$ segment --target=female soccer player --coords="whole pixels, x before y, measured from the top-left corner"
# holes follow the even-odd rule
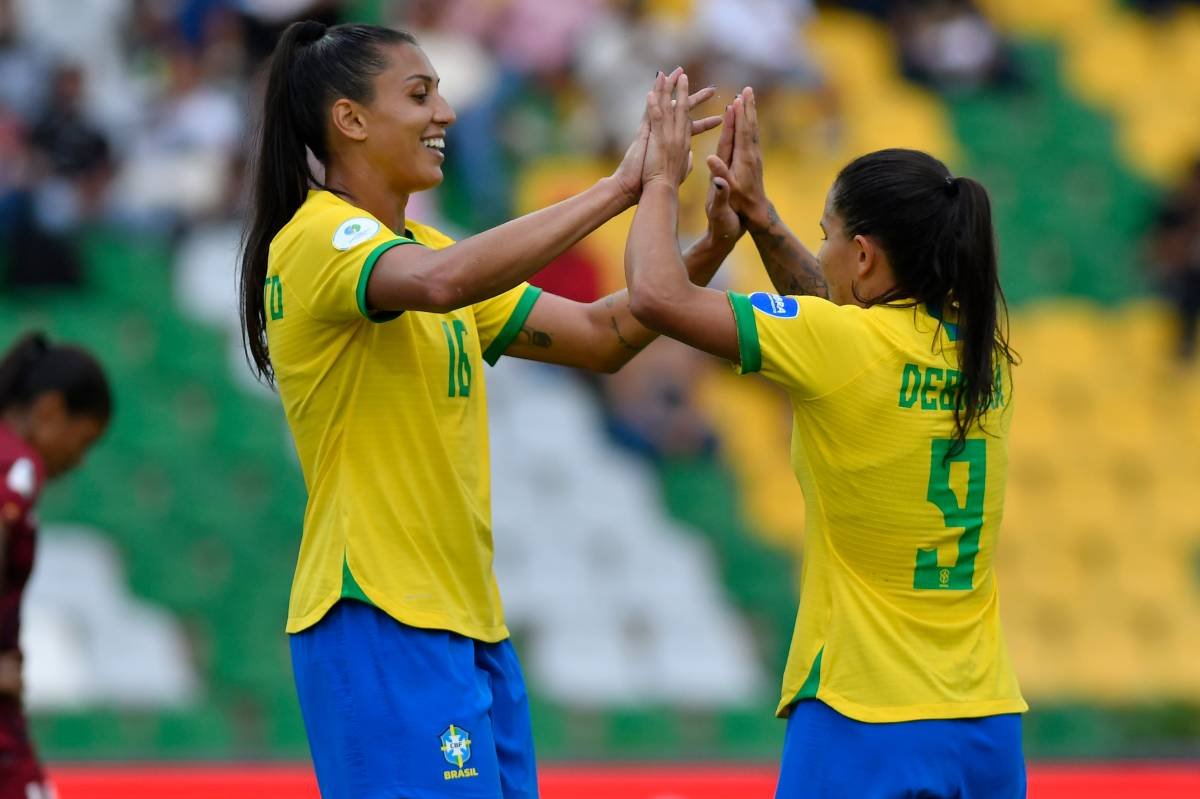
[[[687,77],[659,78],[647,101],[652,135],[644,164],[644,188],[627,245],[626,266],[634,315],[646,326],[733,362],[741,373],[758,372],[787,389],[793,409],[793,465],[806,497],[807,529],[799,612],[777,713],[789,718],[777,797],[1024,797],[1019,713],[1025,710],[1001,631],[993,559],[1004,494],[1013,360],[1000,319],[1004,303],[997,277],[995,245],[986,191],[974,180],[952,176],[941,162],[913,150],[885,150],[860,157],[842,169],[830,191],[820,224],[827,237],[815,260],[808,256],[795,272],[817,265],[829,296],[728,295],[688,283],[674,242],[678,195],[688,156],[687,121],[671,103],[672,90],[687,92]],[[735,101],[735,164],[753,163],[745,93]],[[770,204],[742,193],[754,177],[736,174],[738,204],[759,209],[748,226],[781,225],[764,211]],[[824,285],[802,273],[798,278],[818,292]]]
[[[19,647],[21,598],[33,565],[37,525],[33,510],[44,483],[74,469],[107,427],[112,408],[110,389],[102,368],[91,355],[75,347],[49,344],[43,335],[34,333],[20,339],[0,361],[0,587],[0,799],[49,799],[53,796],[28,733],[22,702],[22,657]]]
[[[409,195],[439,185],[446,129],[456,117],[438,91],[437,73],[409,34],[382,27],[302,22],[286,29],[270,62],[252,217],[242,261],[242,307],[248,350],[260,377],[276,381],[301,462],[309,497],[287,622],[297,689],[320,787],[325,798],[535,797],[537,788],[526,692],[505,625],[493,572],[486,400],[482,366],[505,354],[597,370],[616,370],[655,336],[632,318],[624,291],[587,306],[540,293],[523,280],[602,223],[637,202],[649,125],[643,128],[613,175],[571,199],[456,243],[404,215]],[[709,235],[689,249],[686,259],[693,279],[706,283],[737,238],[741,223],[718,191],[711,194]],[[681,103],[681,111],[712,95],[707,89]],[[711,117],[691,125],[695,133],[720,124]],[[320,182],[310,169],[308,153],[324,168]]]

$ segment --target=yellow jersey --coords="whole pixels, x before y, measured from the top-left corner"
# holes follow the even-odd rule
[[[448,313],[371,313],[366,306],[366,284],[379,257],[393,246],[449,247],[452,241],[434,229],[409,221],[400,237],[367,212],[326,191],[311,191],[303,205],[270,244],[265,297],[269,351],[284,409],[297,451],[309,496],[289,608],[287,630],[291,634],[313,625],[343,596],[369,601],[396,619],[411,626],[448,630],[491,643],[508,637],[492,565],[489,446],[483,361],[494,364],[518,333],[540,291],[525,284],[492,299]]]
[[[729,293],[738,331],[741,373],[759,372],[787,390],[793,411],[792,464],[806,500],[806,538],[801,571],[800,602],[777,714],[784,716],[797,699],[817,698],[847,717],[868,723],[982,716],[1026,711],[1002,632],[993,560],[1003,508],[1012,402],[1010,369],[998,369],[999,381],[981,422],[970,430],[963,450],[950,455],[959,382],[957,328],[924,308],[839,306],[821,298]]]

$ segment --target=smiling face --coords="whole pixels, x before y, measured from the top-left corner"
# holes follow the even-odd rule
[[[360,106],[362,129],[361,143],[367,160],[395,192],[407,194],[435,187],[443,181],[442,164],[445,159],[445,129],[455,121],[456,115],[438,89],[439,78],[422,50],[414,45],[397,44],[385,47],[390,65],[374,79],[374,95],[368,105]]]

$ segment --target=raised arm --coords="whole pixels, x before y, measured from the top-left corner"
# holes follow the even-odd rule
[[[617,371],[659,335],[638,322],[631,311],[629,290],[623,290],[589,303],[579,303],[556,295],[543,294],[536,303],[518,336],[504,353],[507,355],[609,373]],[[712,278],[736,241],[736,237],[725,239],[713,233],[711,215],[709,232],[683,254],[683,268],[692,284],[706,285]],[[735,225],[739,223],[730,210]]]
[[[536,304],[519,336],[506,351],[508,355],[572,366],[603,372],[616,372],[659,334],[638,322],[631,310],[628,290],[623,290],[588,305],[545,294]],[[695,285],[707,285],[744,232],[741,220],[730,206],[728,185],[715,179],[710,184],[706,204],[707,227],[705,235],[687,249],[682,258],[687,278]],[[731,157],[733,146],[733,129],[726,125],[721,131],[716,153],[727,160]]]
[[[709,156],[708,163],[711,173],[727,181],[731,189],[730,204],[742,219],[756,246],[768,275],[777,291],[782,294],[828,297],[828,289],[817,259],[781,220],[766,195],[763,177],[763,166],[754,92],[747,86],[726,112],[725,125],[734,129],[733,160],[723,159],[720,154]]]
[[[371,274],[366,291],[367,306],[374,311],[401,311],[405,310],[445,312],[493,297],[519,284],[598,227],[637,202],[648,131],[645,121],[614,173],[578,195],[466,239],[442,250],[406,246],[390,248],[382,255]],[[719,116],[690,122],[690,132],[698,133],[720,125]],[[710,98],[714,91],[710,86],[688,97],[688,109]]]
[[[678,187],[686,174],[690,141],[687,132],[686,108],[673,105],[672,94],[687,95],[687,77],[683,75],[674,78],[659,78],[647,100],[651,131],[643,172],[644,187],[626,247],[626,275],[632,315],[645,327],[734,362],[738,361],[738,342],[732,310],[724,293],[695,285],[688,277],[676,243],[679,199]],[[713,183],[721,192],[729,189],[722,178],[714,176]]]

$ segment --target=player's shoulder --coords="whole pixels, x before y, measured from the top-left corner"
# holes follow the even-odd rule
[[[411,219],[406,219],[406,232],[414,241],[432,249],[441,249],[450,246],[456,242],[450,237],[433,227]]]
[[[303,251],[314,249],[331,253],[344,252],[379,235],[385,226],[370,213],[349,203],[331,192],[311,190],[305,201],[272,241],[272,249],[298,247]]]
[[[847,327],[869,325],[870,321],[863,308],[853,305],[839,305],[823,297],[783,295],[760,291],[747,295],[749,303],[757,318],[787,322],[794,319],[799,327],[816,332],[827,326]]]

